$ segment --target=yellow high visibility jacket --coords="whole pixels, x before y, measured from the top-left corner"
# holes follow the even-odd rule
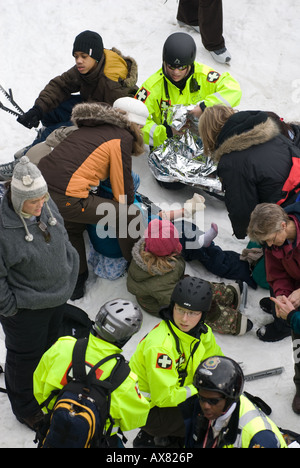
[[[278,448],[286,448],[287,446],[283,437],[275,423],[260,410],[247,398],[243,395],[241,395],[240,400],[239,423],[239,433],[234,444],[223,447],[226,448],[249,448],[250,443],[255,435],[267,430],[273,432],[278,442]]]
[[[151,407],[174,407],[181,403],[190,397],[197,394],[197,390],[193,384],[194,375],[197,368],[201,361],[212,355],[224,355],[216,342],[212,330],[208,326],[208,332],[201,334],[200,340],[182,331],[170,322],[174,335],[170,330],[165,320],[162,320],[138,345],[135,352],[131,358],[129,363],[133,372],[137,374],[139,382],[140,390],[151,402]],[[180,377],[184,371],[186,376],[182,386]],[[177,336],[179,344],[179,351],[177,348],[174,334]]]
[[[63,388],[67,383],[67,377],[72,368],[72,355],[76,339],[70,336],[66,336],[59,339],[43,356],[39,364],[34,373],[34,395],[39,404],[45,401],[49,396],[53,390]],[[132,371],[120,386],[116,390],[112,392],[110,413],[115,422],[114,432],[119,426],[122,431],[128,431],[143,426],[146,422],[150,408],[147,400],[140,394],[136,375]],[[92,367],[103,358],[110,355],[121,352],[121,350],[116,346],[90,334],[86,354],[86,367]],[[110,374],[117,360],[113,359],[103,364],[96,372],[96,376],[100,379],[106,379]],[[50,410],[54,405],[55,397],[49,405]]]
[[[135,97],[145,103],[149,111],[149,116],[143,130],[145,143],[155,147],[161,145],[167,137],[166,127],[163,125],[164,119],[164,112],[169,106],[176,105],[182,105],[187,106],[193,104],[203,103],[203,107],[209,107],[217,104],[221,104],[233,107],[237,106],[240,102],[242,93],[238,82],[227,71],[221,74],[210,67],[200,63],[194,62],[194,73],[187,79],[185,87],[182,91],[172,83],[164,74],[162,68],[147,79],[138,90]]]

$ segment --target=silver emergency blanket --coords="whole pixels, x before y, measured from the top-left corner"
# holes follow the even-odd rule
[[[157,180],[164,182],[180,182],[184,184],[197,187],[223,195],[220,181],[216,175],[216,166],[210,158],[204,155],[202,142],[198,134],[198,120],[190,117],[189,112],[196,106],[192,106],[175,105],[167,109],[164,116],[167,123],[177,131],[181,131],[181,135],[176,135],[166,140],[163,144],[151,151],[148,157],[148,162],[151,172]]]

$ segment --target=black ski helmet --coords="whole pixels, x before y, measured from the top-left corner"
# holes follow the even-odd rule
[[[163,48],[163,61],[167,64],[174,66],[192,65],[195,59],[196,55],[196,44],[193,38],[187,33],[178,32],[170,35],[165,42]]]
[[[211,356],[200,363],[195,373],[193,383],[197,390],[205,390],[214,391],[220,393],[230,400],[237,401],[243,391],[244,383],[244,376],[240,365],[230,358],[222,356]]]
[[[188,309],[194,311],[201,311],[204,315],[210,310],[212,299],[212,291],[210,283],[200,278],[188,276],[178,282],[174,289],[170,300],[177,304],[183,308]],[[204,318],[202,315],[202,321]]]

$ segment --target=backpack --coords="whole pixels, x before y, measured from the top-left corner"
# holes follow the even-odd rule
[[[63,317],[62,322],[59,329],[59,337],[66,336],[71,336],[77,339],[83,338],[87,338],[91,331],[94,322],[90,319],[87,313],[83,310],[71,304],[65,304],[63,308]]]
[[[121,354],[114,354],[106,357],[100,361],[86,374],[85,354],[88,342],[87,338],[77,339],[74,347],[72,360],[73,378],[62,389],[53,391],[47,399],[40,406],[46,408],[55,395],[58,395],[54,407],[49,412],[42,427],[38,430],[36,438],[39,448],[108,448],[114,421],[110,414],[111,393],[125,380],[130,371],[129,365]],[[98,380],[95,373],[104,363],[115,358],[117,362],[108,378],[104,380]],[[109,421],[109,428],[105,428],[107,421]]]

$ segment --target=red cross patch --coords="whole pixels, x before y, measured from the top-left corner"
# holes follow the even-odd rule
[[[73,371],[72,362],[71,362],[62,378],[61,382],[60,382],[62,386],[65,386],[73,377]],[[100,380],[101,377],[104,371],[98,368],[99,369],[96,369],[95,374],[97,379]],[[88,374],[93,365],[87,362],[86,363],[86,373]]]
[[[218,72],[214,71],[210,71],[207,76],[207,81],[211,83],[213,83],[217,82],[221,75]]]
[[[165,110],[169,108],[171,105],[171,101],[169,100],[161,100],[160,104],[160,108],[161,110]]]
[[[172,360],[168,355],[160,353],[158,353],[156,365],[156,368],[168,369],[172,369]]]
[[[150,94],[150,92],[143,87],[141,87],[136,96],[136,99],[141,101],[145,103],[145,102]]]

